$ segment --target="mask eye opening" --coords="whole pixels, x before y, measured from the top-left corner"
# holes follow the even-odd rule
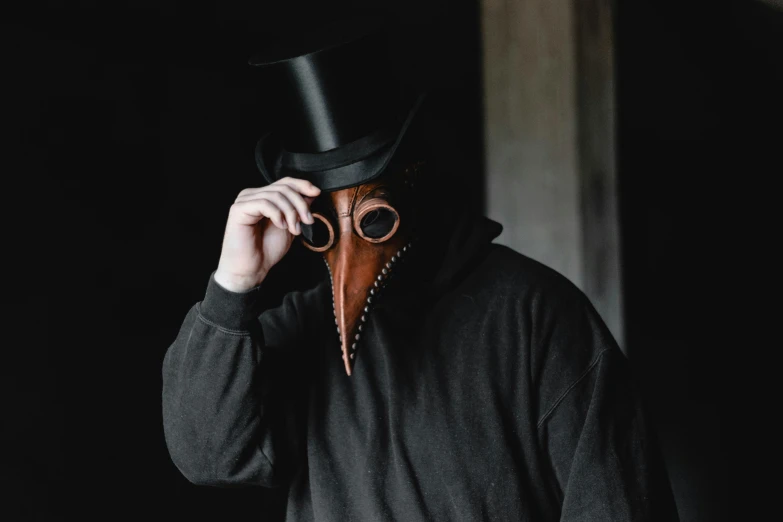
[[[301,239],[304,246],[310,250],[316,252],[324,252],[333,246],[335,239],[335,235],[334,228],[330,221],[326,217],[319,213],[313,212],[314,224],[308,225],[301,223],[302,231]],[[305,229],[309,227],[309,231]],[[306,236],[309,235],[310,239]]]
[[[354,213],[353,221],[355,232],[363,239],[371,243],[381,243],[386,241],[394,235],[399,227],[400,223],[399,213],[389,203],[382,199],[374,198],[361,203]],[[376,233],[370,233],[371,227]]]

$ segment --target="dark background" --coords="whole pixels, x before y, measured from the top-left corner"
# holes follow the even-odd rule
[[[279,10],[261,2],[193,4],[162,2],[41,2],[33,11],[6,16],[1,29],[7,124],[14,138],[6,156],[5,257],[11,261],[5,302],[15,310],[2,358],[3,413],[2,502],[3,520],[118,519],[165,516],[186,520],[276,519],[284,497],[263,489],[214,489],[190,485],[172,465],[164,445],[160,414],[160,370],[163,357],[189,307],[202,298],[209,274],[216,268],[227,210],[240,189],[262,184],[251,157],[255,141],[264,130],[264,88],[245,64],[252,51],[278,32],[296,29],[296,13],[315,8],[301,1]],[[616,34],[619,172],[627,337],[635,368],[659,431],[684,521],[727,520],[728,427],[738,415],[729,405],[736,381],[726,324],[736,323],[748,304],[727,298],[746,279],[734,262],[757,251],[766,236],[746,227],[742,218],[767,219],[765,205],[750,206],[746,198],[782,167],[776,154],[781,142],[781,32],[783,13],[756,2],[640,1],[618,3]],[[470,2],[373,2],[400,16],[407,29],[397,48],[400,61],[439,90],[448,103],[458,146],[476,187],[473,205],[482,205],[481,54],[477,4]],[[299,247],[276,269],[277,293],[307,285],[324,274]]]

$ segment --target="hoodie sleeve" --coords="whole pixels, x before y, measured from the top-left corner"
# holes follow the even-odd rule
[[[634,382],[630,366],[598,314],[583,294],[576,293],[569,296],[568,302],[557,307],[557,312],[551,311],[544,331],[549,355],[541,385],[546,397],[537,426],[540,442],[550,463],[554,478],[555,494],[561,501],[561,522],[613,521],[618,522],[677,522],[678,516],[662,455],[640,394]]]
[[[194,484],[219,486],[256,485],[272,487],[284,484],[293,472],[297,445],[301,437],[301,401],[297,377],[307,370],[301,363],[294,373],[290,359],[298,354],[307,343],[302,315],[315,295],[315,291],[288,294],[280,307],[255,315],[263,285],[241,294],[226,290],[215,281],[213,273],[210,277],[204,299],[188,311],[177,337],[166,352],[162,370],[162,409],[165,440],[172,460],[183,475]]]

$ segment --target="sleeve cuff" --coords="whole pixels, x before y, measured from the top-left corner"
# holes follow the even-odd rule
[[[211,273],[204,298],[200,305],[200,313],[207,320],[227,329],[236,330],[246,330],[256,319],[257,309],[256,305],[261,293],[261,284],[245,292],[234,292],[226,289],[216,282],[214,276],[215,272]]]

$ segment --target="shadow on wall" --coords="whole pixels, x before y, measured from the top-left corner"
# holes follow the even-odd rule
[[[730,519],[728,482],[729,427],[744,424],[730,409],[732,398],[748,386],[747,379],[737,367],[747,356],[742,349],[754,349],[748,338],[754,327],[737,334],[748,313],[736,291],[751,284],[743,258],[756,259],[751,237],[758,234],[761,245],[769,241],[760,228],[767,220],[755,218],[758,211],[767,207],[761,200],[771,172],[780,172],[779,143],[783,142],[780,123],[783,119],[783,61],[783,12],[758,2],[645,2],[619,2],[617,34],[619,99],[619,162],[627,335],[633,362],[658,426],[682,522],[716,522]],[[754,502],[742,506],[742,519],[753,519]],[[742,201],[753,201],[755,209],[743,208]],[[759,325],[758,316],[750,324]]]

